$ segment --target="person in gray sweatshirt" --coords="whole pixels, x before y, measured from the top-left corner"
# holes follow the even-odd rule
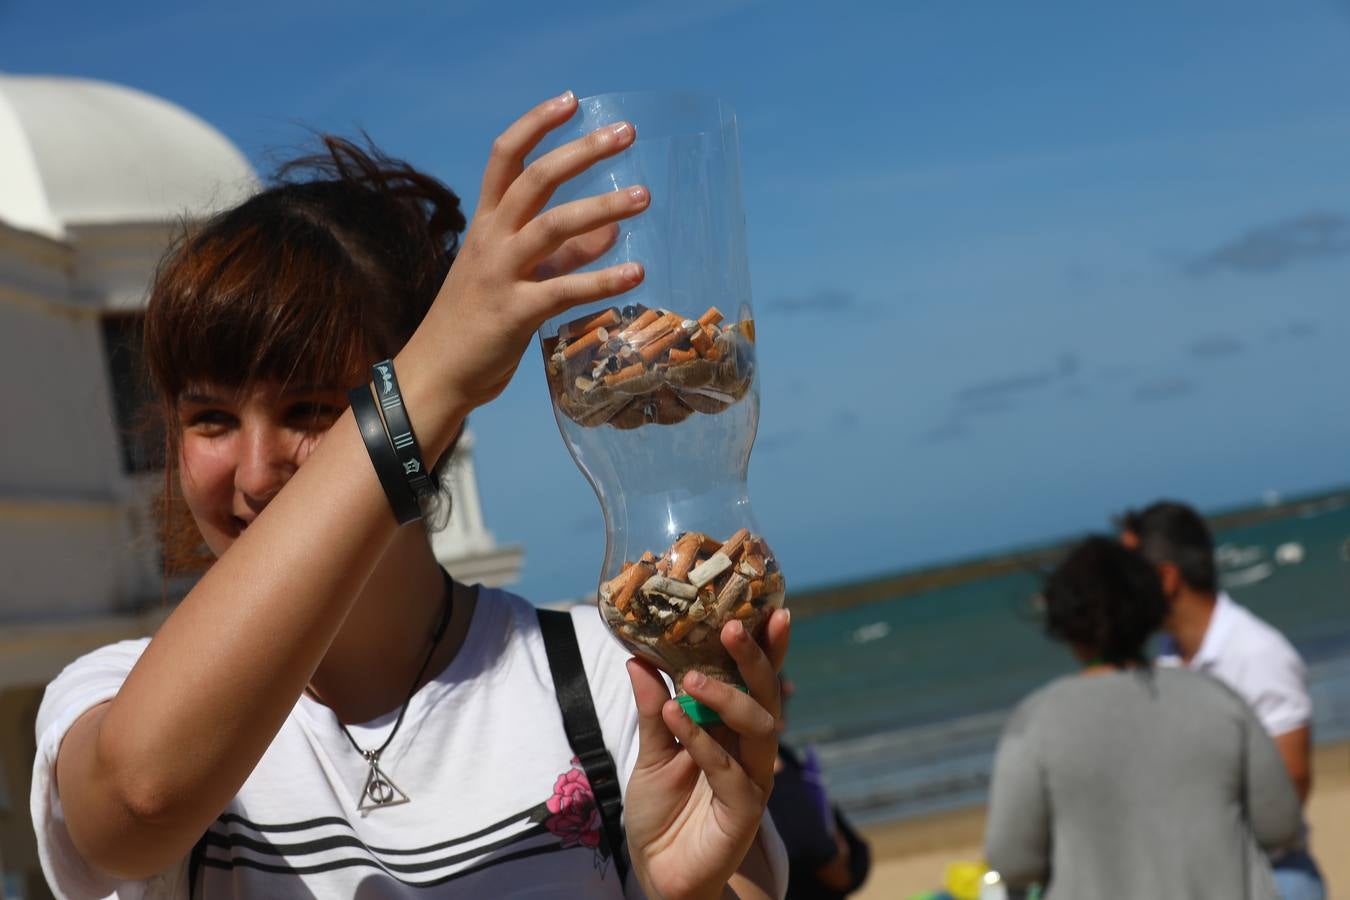
[[[1151,667],[1145,652],[1146,641],[1160,626],[1167,610],[1156,570],[1137,553],[1106,537],[1091,537],[1076,547],[1048,578],[1043,592],[1047,634],[1069,646],[1083,669],[1040,688],[1017,707],[1004,730],[995,762],[985,842],[988,862],[1013,890],[1040,883],[1048,900],[1129,900],[1133,898],[1277,900],[1265,852],[1299,841],[1301,821],[1299,801],[1276,747],[1246,703],[1228,687],[1201,672]]]

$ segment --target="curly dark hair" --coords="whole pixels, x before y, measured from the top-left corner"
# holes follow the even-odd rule
[[[1085,649],[1097,659],[1115,666],[1147,663],[1144,648],[1149,636],[1160,627],[1167,613],[1167,605],[1156,569],[1143,556],[1108,537],[1092,536],[1078,544],[1047,578],[1043,589],[1046,633],[1054,639]]]

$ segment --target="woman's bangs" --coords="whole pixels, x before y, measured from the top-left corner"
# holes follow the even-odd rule
[[[356,383],[378,350],[368,345],[361,296],[371,288],[340,252],[327,252],[324,243],[311,240],[271,242],[255,231],[226,247],[187,247],[173,268],[191,270],[168,273],[151,328],[147,328],[147,349],[164,391],[172,398],[192,384],[236,386],[265,382],[286,385],[340,386]],[[200,290],[173,291],[173,285],[200,285]]]

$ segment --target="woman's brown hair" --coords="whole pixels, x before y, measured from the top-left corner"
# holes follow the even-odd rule
[[[438,180],[380,152],[368,142],[365,149],[345,139],[323,135],[324,151],[282,164],[269,187],[238,206],[184,231],[164,256],[151,291],[144,324],[144,354],[166,426],[164,524],[166,570],[200,567],[184,557],[200,555],[201,539],[174,499],[179,435],[177,406],[180,395],[194,385],[209,384],[243,388],[259,382],[308,385],[349,385],[361,382],[370,363],[395,355],[425,316],[453,261],[466,220],[457,195]]]

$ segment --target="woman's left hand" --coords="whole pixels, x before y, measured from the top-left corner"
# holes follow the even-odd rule
[[[789,615],[780,609],[769,618],[761,647],[735,619],[723,627],[720,638],[736,663],[749,693],[694,672],[684,675],[684,691],[717,712],[725,724],[708,732],[689,719],[671,695],[656,669],[634,658],[628,665],[639,715],[639,752],[625,800],[625,828],[634,870],[652,900],[690,900],[721,896],[756,839],[773,782],[781,709],[778,674],[788,646]]]

